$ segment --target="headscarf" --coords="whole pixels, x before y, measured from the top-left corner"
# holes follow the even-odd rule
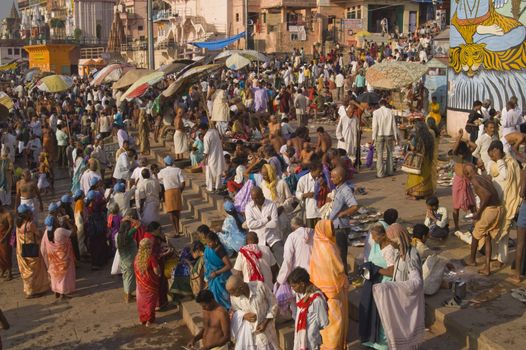
[[[394,223],[387,228],[386,233],[389,240],[399,244],[400,258],[403,260],[405,260],[407,252],[409,251],[411,244],[411,240],[406,228],[401,225],[397,223]]]
[[[274,202],[277,198],[277,184],[278,180],[276,174],[276,172],[273,166],[269,164],[265,164],[262,166],[266,169],[270,182],[264,181],[261,184],[271,191],[271,198]]]
[[[320,220],[315,227],[314,241],[311,255],[310,268],[311,282],[319,288],[329,299],[337,297],[343,287],[346,285],[347,279],[341,259],[339,251],[336,245],[335,237],[331,220]]]
[[[148,266],[148,262],[152,252],[152,242],[150,239],[146,238],[141,240],[139,244],[139,248],[137,253],[136,264],[139,271],[143,274],[147,271]]]

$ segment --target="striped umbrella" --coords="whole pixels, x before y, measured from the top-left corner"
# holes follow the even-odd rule
[[[200,76],[205,75],[222,67],[222,64],[211,64],[207,65],[204,65],[192,67],[186,71],[182,74],[162,92],[162,96],[169,97],[177,93],[183,86],[196,81]]]
[[[13,101],[12,101],[11,97],[4,92],[0,92],[0,104],[4,106],[9,110],[13,109],[14,105]]]
[[[227,59],[225,63],[226,67],[232,70],[239,70],[250,64],[250,60],[241,55],[237,53],[236,53],[227,58]]]
[[[51,75],[45,77],[41,79],[37,82],[36,87],[40,90],[46,92],[54,93],[61,92],[68,90],[73,84],[73,80],[70,76],[58,75]]]
[[[129,65],[117,64],[110,64],[99,71],[95,74],[94,78],[91,82],[90,85],[94,86],[98,86],[104,83],[114,82],[120,79],[125,73],[133,68]]]
[[[121,102],[125,99],[130,100],[134,98],[142,96],[146,92],[148,88],[156,84],[162,80],[164,76],[163,72],[156,71],[139,79],[131,85],[128,89],[121,97]]]

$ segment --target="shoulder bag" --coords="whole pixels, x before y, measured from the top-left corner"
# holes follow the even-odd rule
[[[405,157],[403,165],[401,169],[402,171],[407,173],[410,174],[420,175],[422,171],[423,158],[423,154],[415,151],[408,151]]]

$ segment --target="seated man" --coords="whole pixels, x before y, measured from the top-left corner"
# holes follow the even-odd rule
[[[196,302],[199,303],[203,310],[203,327],[198,334],[197,333],[187,347],[193,349],[196,343],[200,340],[202,341],[202,346],[198,349],[205,350],[228,350],[228,346],[230,335],[230,325],[228,312],[216,302],[212,293],[208,290],[202,290],[196,297]]]
[[[226,287],[231,297],[231,302],[233,315],[231,319],[231,325],[232,335],[235,340],[235,350],[256,349],[279,349],[278,341],[274,322],[278,309],[276,301],[273,294],[264,283],[258,281],[245,283],[239,276],[233,275],[227,281]]]
[[[449,231],[447,209],[444,207],[440,207],[438,198],[435,196],[430,196],[426,201],[427,208],[426,217],[424,223],[429,229],[429,233],[431,237],[435,238],[444,239],[448,236]]]

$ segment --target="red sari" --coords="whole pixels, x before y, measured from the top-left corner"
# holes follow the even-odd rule
[[[137,266],[137,258],[134,263],[134,267],[137,285],[136,286],[136,298],[139,317],[141,323],[151,322],[155,322],[155,309],[157,305],[159,290],[159,277],[155,274],[154,269],[159,267],[154,257],[150,256],[147,269],[143,274]]]

